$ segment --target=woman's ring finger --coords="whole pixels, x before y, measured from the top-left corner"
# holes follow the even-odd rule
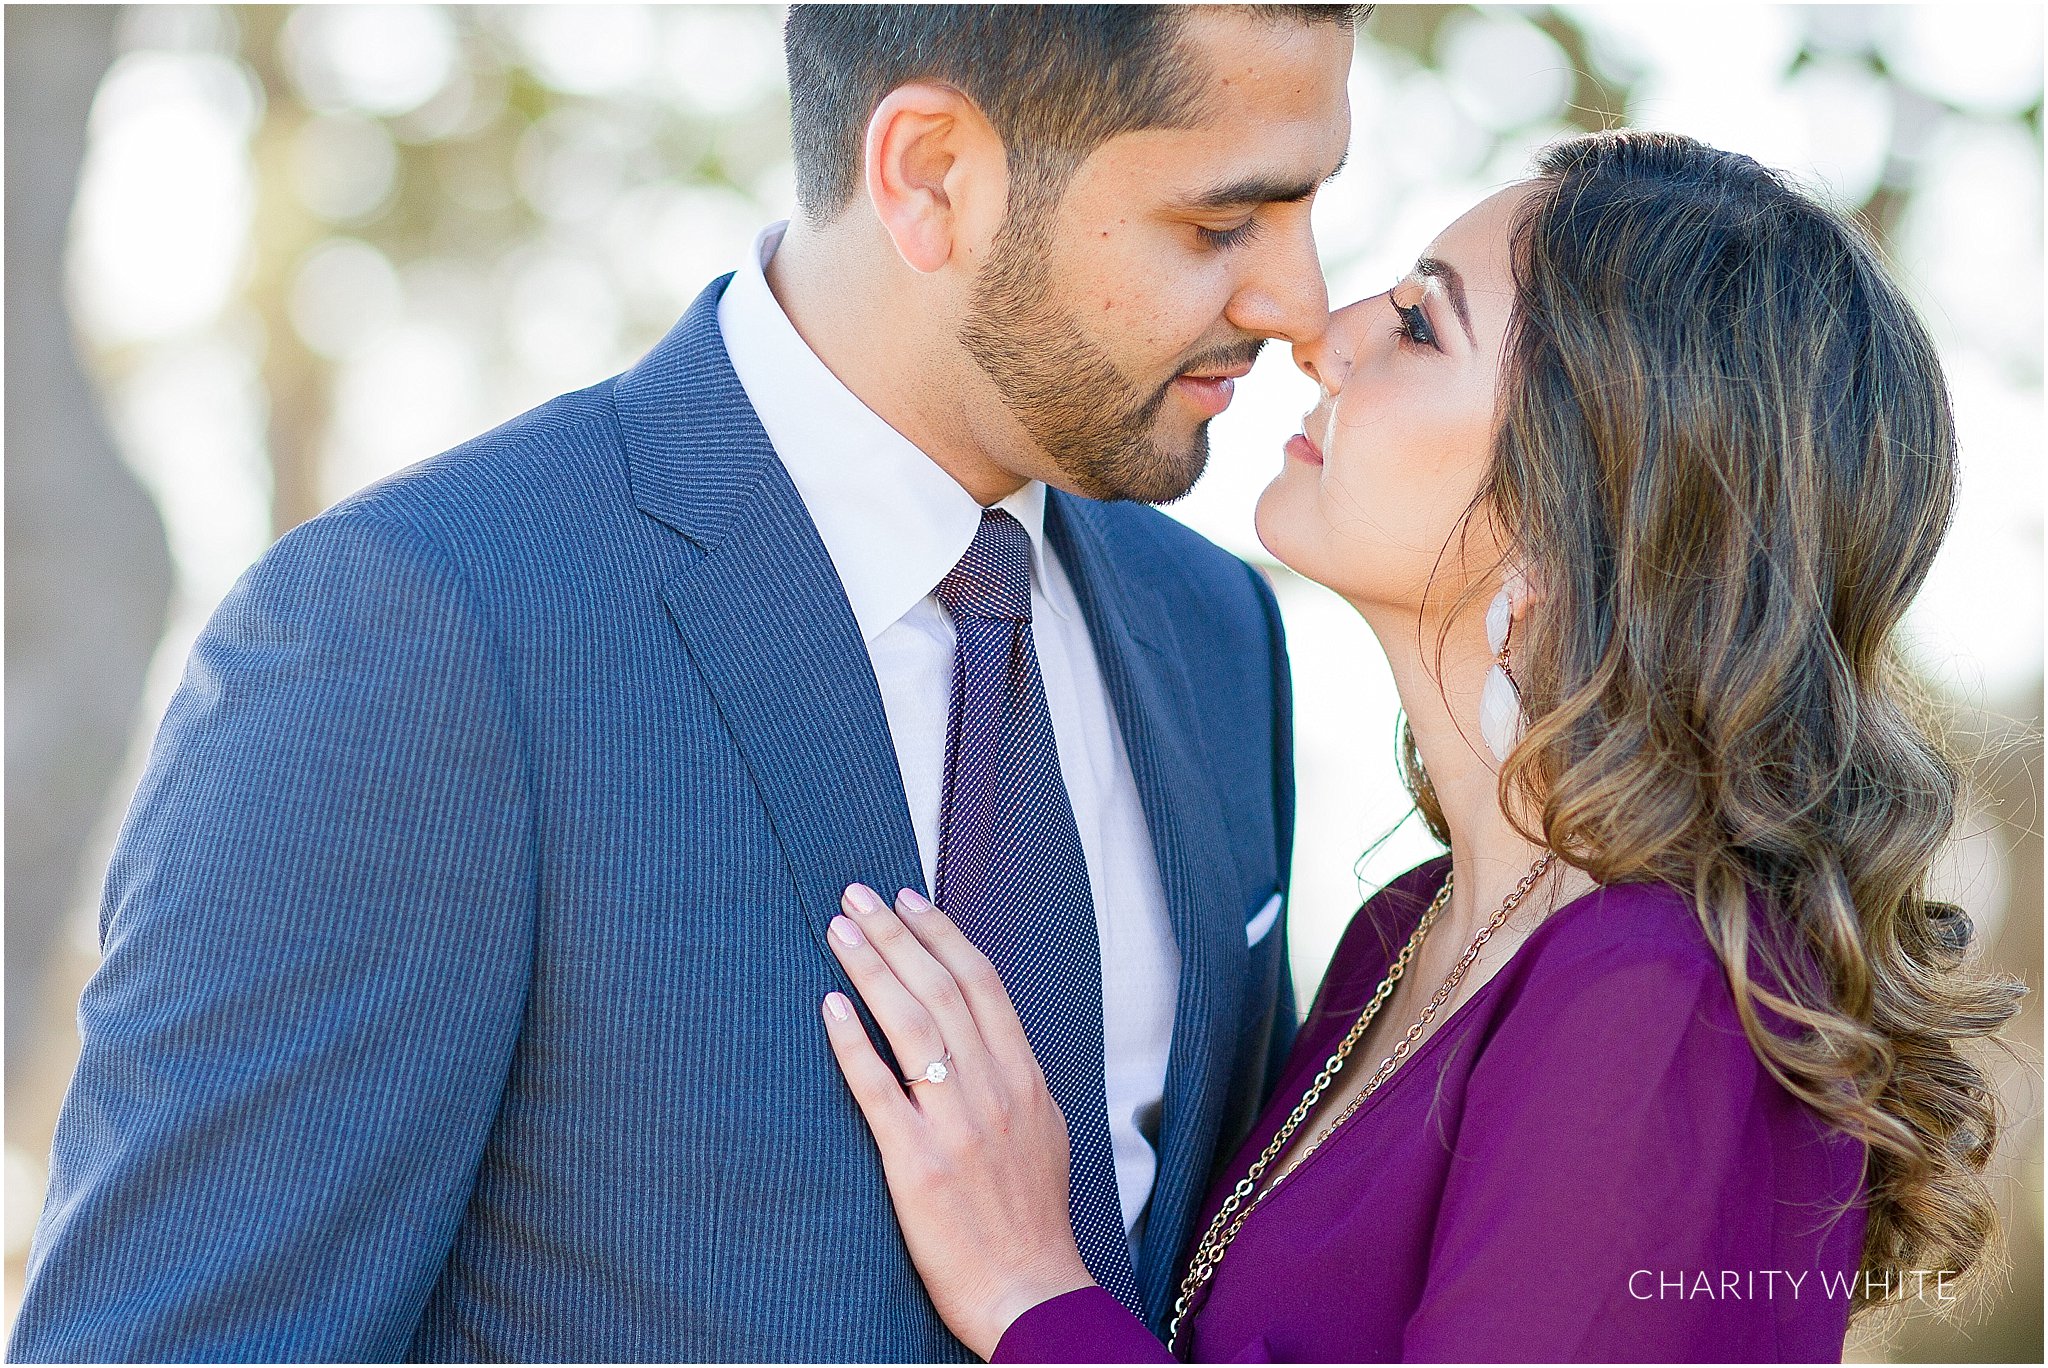
[[[953,1057],[952,1051],[948,1050],[941,1058],[930,1063],[921,1074],[903,1080],[904,1088],[909,1089],[920,1083],[945,1083],[950,1076]]]

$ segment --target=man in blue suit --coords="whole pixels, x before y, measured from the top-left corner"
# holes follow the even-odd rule
[[[1162,1327],[1199,1194],[1264,1097],[1294,1029],[1282,913],[1292,813],[1287,673],[1277,609],[1260,575],[1147,506],[1185,493],[1207,460],[1206,427],[1264,339],[1309,340],[1326,318],[1308,206],[1346,147],[1350,9],[793,7],[788,33],[800,214],[772,228],[638,365],[364,491],[282,539],[229,595],[197,644],[119,841],[103,902],[104,962],[82,1000],[83,1056],[63,1113],[12,1355],[16,1359],[958,1360],[968,1356],[933,1315],[893,1223],[877,1155],[826,1046],[817,1004],[845,981],[823,937],[849,884],[946,891],[947,874],[1023,928],[1001,963],[1017,995],[1060,1004],[1033,1046],[1092,1061],[1067,1102],[1077,1233],[1096,1273]],[[967,573],[991,554],[1016,575],[998,661],[967,690]]]

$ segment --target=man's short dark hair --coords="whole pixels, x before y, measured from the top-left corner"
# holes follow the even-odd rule
[[[1147,128],[1185,126],[1201,117],[1201,73],[1190,70],[1179,40],[1188,6],[1166,5],[796,5],[790,6],[785,37],[798,203],[813,222],[832,218],[850,201],[861,183],[865,127],[887,92],[912,81],[930,80],[952,85],[976,103],[1005,144],[1014,177],[1043,190],[1054,188],[1098,146],[1116,135]],[[1371,5],[1253,5],[1240,8],[1274,19],[1356,26]]]

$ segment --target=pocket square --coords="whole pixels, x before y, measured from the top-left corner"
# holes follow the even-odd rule
[[[1245,928],[1248,947],[1257,945],[1271,930],[1277,921],[1283,904],[1283,895],[1275,893],[1247,923]]]

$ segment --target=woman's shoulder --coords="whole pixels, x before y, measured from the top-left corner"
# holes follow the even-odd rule
[[[1522,1006],[1528,1014],[1553,1020],[1598,1018],[1629,1023],[1628,1029],[1650,1039],[1665,1031],[1685,1034],[1694,1050],[1723,1043],[1738,1056],[1749,1056],[1730,977],[1689,895],[1665,884],[1643,882],[1602,885],[1557,909],[1529,935],[1503,970],[1502,1007]]]
[[[1533,973],[1581,982],[1611,976],[1629,977],[1655,973],[1686,980],[1724,977],[1721,963],[1690,898],[1668,885],[1644,882],[1601,885],[1558,908],[1539,924],[1516,954]]]
[[[1568,1003],[1581,1011],[1610,1007],[1635,1020],[1657,1013],[1711,1018],[1715,1025],[1734,1025],[1738,1020],[1727,973],[1688,895],[1666,884],[1642,882],[1603,885],[1562,905],[1537,924],[1500,972],[1499,1008],[1534,999],[1553,1009]],[[1342,937],[1325,986],[1348,990],[1382,975],[1440,887],[1449,868],[1449,856],[1439,856],[1394,879],[1361,907]]]
[[[1645,1063],[1707,1067],[1757,1082],[1767,1071],[1745,1029],[1734,982],[1690,895],[1669,885],[1645,882],[1604,885],[1556,910],[1532,932],[1499,973],[1504,982],[1495,1004],[1497,1032],[1532,1050],[1570,1052],[1594,1039],[1604,1042],[1616,1060],[1638,1057]],[[1747,956],[1747,980],[1764,995],[1751,998],[1761,1025],[1772,1034],[1795,1039],[1802,1031],[1772,1006],[1773,997],[1790,982],[1809,984],[1811,964],[1792,946],[1789,957],[1763,955],[1762,946],[1780,942],[1753,897]],[[1802,999],[1812,992],[1810,985],[1790,995]]]
[[[1545,977],[1655,967],[1676,975],[1703,976],[1719,970],[1719,961],[1688,898],[1675,888],[1653,882],[1603,885],[1560,906],[1536,926],[1513,960],[1541,970]],[[1424,862],[1389,882],[1357,911],[1342,938],[1333,962],[1363,968],[1375,962],[1381,970],[1412,931],[1448,873],[1451,858],[1446,854]]]
[[[1749,1163],[1765,1145],[1776,1155],[1773,1181],[1785,1185],[1816,1184],[1830,1194],[1853,1192],[1862,1171],[1861,1143],[1836,1131],[1785,1088],[1758,1052],[1743,1023],[1735,988],[1690,896],[1665,884],[1631,883],[1602,886],[1557,910],[1524,941],[1498,976],[1506,981],[1484,1015],[1472,1061],[1472,1087],[1491,1098],[1488,1114],[1509,1117],[1523,1145],[1537,1146],[1539,1134],[1582,1152],[1604,1154],[1615,1169],[1644,1163],[1642,1135],[1655,1130],[1667,1151],[1697,1157],[1710,1151],[1730,1166]],[[1794,1036],[1799,1030],[1759,1000],[1759,1022],[1772,1034]],[[1751,976],[1760,988],[1776,982],[1775,966],[1752,959]],[[1752,946],[1773,933],[1752,925]]]

